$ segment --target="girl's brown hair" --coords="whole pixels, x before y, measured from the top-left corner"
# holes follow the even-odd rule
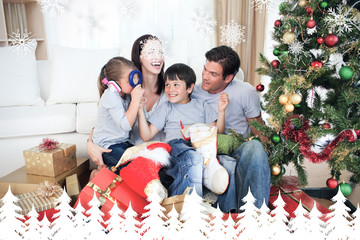
[[[98,88],[100,97],[101,97],[103,93],[103,92],[109,87],[101,81],[106,77],[108,81],[112,80],[116,81],[123,77],[124,77],[125,71],[123,70],[127,69],[131,69],[133,70],[137,69],[133,62],[123,57],[115,57],[111,59],[103,66],[103,67],[98,78]]]

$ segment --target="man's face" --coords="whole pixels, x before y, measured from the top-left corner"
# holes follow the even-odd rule
[[[218,63],[211,61],[206,61],[202,73],[202,86],[201,84],[202,89],[210,93],[211,94],[215,94],[220,92],[224,90],[228,84],[229,82],[223,79],[223,71],[222,66]]]

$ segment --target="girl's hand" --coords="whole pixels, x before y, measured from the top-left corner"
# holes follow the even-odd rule
[[[136,86],[131,92],[131,101],[136,101],[134,102],[140,103],[143,97],[144,91],[144,90],[141,86],[140,84]]]
[[[224,111],[227,107],[229,103],[229,98],[227,93],[226,92],[222,92],[220,95],[218,103],[218,110],[219,112]]]

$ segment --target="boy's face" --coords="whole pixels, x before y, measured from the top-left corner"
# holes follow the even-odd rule
[[[189,94],[192,92],[194,85],[193,83],[187,90],[185,81],[179,80],[180,79],[172,80],[166,79],[165,84],[165,94],[166,92],[168,98],[171,103],[185,104],[189,102],[190,101]]]
[[[202,84],[201,86],[203,90],[207,91],[211,94],[215,94],[220,92],[224,90],[232,79],[232,75],[227,76],[224,81],[223,76],[223,71],[222,67],[219,63],[211,61],[206,61],[202,73]]]

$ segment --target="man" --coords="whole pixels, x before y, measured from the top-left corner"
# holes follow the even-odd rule
[[[191,97],[206,101],[215,110],[217,110],[217,103],[221,92],[226,92],[229,97],[229,104],[225,113],[225,124],[226,134],[231,129],[247,138],[251,133],[264,139],[260,132],[249,125],[250,121],[254,120],[262,122],[261,115],[260,99],[258,93],[253,86],[247,83],[233,80],[240,67],[240,60],[238,55],[232,48],[225,46],[220,46],[212,49],[206,53],[206,62],[202,74],[202,84],[196,86]],[[242,199],[247,194],[249,187],[256,200],[255,205],[260,208],[264,200],[267,205],[270,192],[270,170],[267,156],[260,142],[255,140],[251,140],[242,144],[233,152],[232,156],[222,155],[218,156],[220,163],[225,167],[229,174],[230,180],[227,191],[223,194],[218,196],[218,204],[223,212],[238,211],[243,204]]]

